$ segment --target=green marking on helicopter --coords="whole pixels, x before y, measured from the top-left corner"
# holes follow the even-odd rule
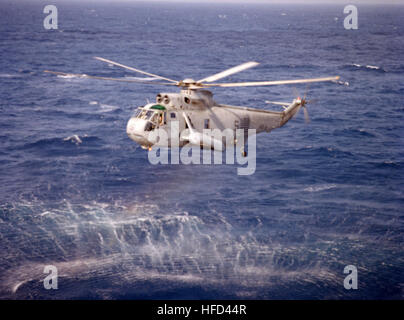
[[[154,106],[150,107],[150,109],[165,110],[167,109],[163,106],[161,105],[152,105]]]

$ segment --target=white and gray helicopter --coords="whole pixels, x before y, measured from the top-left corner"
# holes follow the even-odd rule
[[[212,92],[206,89],[217,87],[227,88],[231,87],[264,86],[308,83],[330,81],[337,81],[339,76],[331,77],[292,80],[219,83],[214,81],[256,66],[260,63],[250,61],[196,81],[190,78],[179,81],[157,75],[137,69],[100,57],[95,57],[95,59],[142,74],[146,75],[159,82],[137,79],[113,78],[49,71],[44,71],[55,75],[127,82],[133,82],[157,85],[174,86],[181,88],[180,93],[157,93],[156,103],[149,103],[144,106],[138,107],[132,117],[128,121],[126,130],[129,138],[138,143],[142,148],[150,150],[155,146],[160,146],[159,141],[153,133],[156,129],[164,129],[168,135],[168,147],[190,145],[222,151],[226,148],[226,139],[218,139],[206,132],[211,132],[215,129],[223,130],[231,129],[235,137],[232,142],[237,143],[236,131],[243,130],[245,143],[241,146],[241,152],[245,156],[244,146],[250,133],[257,134],[263,132],[269,132],[286,124],[303,106],[306,119],[308,118],[306,106],[307,102],[305,95],[303,98],[297,97],[291,102],[266,101],[266,103],[283,106],[283,111],[270,111],[259,109],[221,104],[214,101]],[[175,123],[177,127],[175,131],[171,130]]]

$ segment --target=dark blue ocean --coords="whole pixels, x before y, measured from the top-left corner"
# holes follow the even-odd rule
[[[344,30],[343,5],[311,6],[256,4],[139,3],[53,2],[58,8],[58,30],[44,30],[43,23],[45,2],[0,1],[0,299],[404,299],[404,289],[404,6],[358,6],[359,30]],[[237,165],[151,165],[147,153],[126,136],[126,124],[136,107],[154,100],[157,93],[172,91],[164,87],[76,78],[62,78],[43,73],[48,70],[112,77],[144,77],[138,74],[97,61],[95,55],[175,79],[202,78],[247,61],[259,61],[259,66],[226,78],[226,82],[290,79],[341,75],[341,83],[313,83],[308,89],[308,97],[318,101],[308,106],[312,122],[305,124],[302,112],[283,127],[268,134],[258,134],[256,172],[249,176],[237,176]],[[290,100],[305,93],[306,85],[213,89],[214,99],[220,103],[269,109],[264,100]],[[43,285],[45,265],[55,265],[58,270],[58,290],[46,290]],[[345,290],[343,269],[352,264],[358,269],[358,289]]]

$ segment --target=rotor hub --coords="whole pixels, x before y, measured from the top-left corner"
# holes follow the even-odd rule
[[[197,83],[194,79],[190,78],[188,78],[181,81],[181,82],[186,85],[195,85]]]

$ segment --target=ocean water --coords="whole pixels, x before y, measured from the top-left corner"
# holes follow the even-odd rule
[[[56,2],[59,18],[57,30],[44,30],[43,23],[45,2],[0,1],[0,299],[404,299],[404,119],[404,61],[404,6],[359,6],[359,30],[343,29],[343,6],[139,3],[114,4]],[[126,124],[134,109],[167,89],[155,86],[61,77],[44,74],[43,69],[115,77],[143,77],[95,60],[93,56],[100,56],[174,79],[201,78],[249,60],[261,62],[260,66],[229,77],[228,81],[270,80],[341,75],[341,83],[315,83],[308,88],[308,97],[318,101],[308,107],[312,122],[305,124],[302,112],[284,127],[257,137],[257,162],[255,175],[238,176],[234,165],[150,165],[146,152],[126,136]],[[269,109],[264,100],[291,100],[307,91],[306,85],[218,89],[213,90],[215,100],[222,103]],[[45,290],[43,284],[45,265],[55,265],[58,270],[58,290]],[[358,290],[346,290],[343,285],[346,265],[355,265],[358,271]]]

